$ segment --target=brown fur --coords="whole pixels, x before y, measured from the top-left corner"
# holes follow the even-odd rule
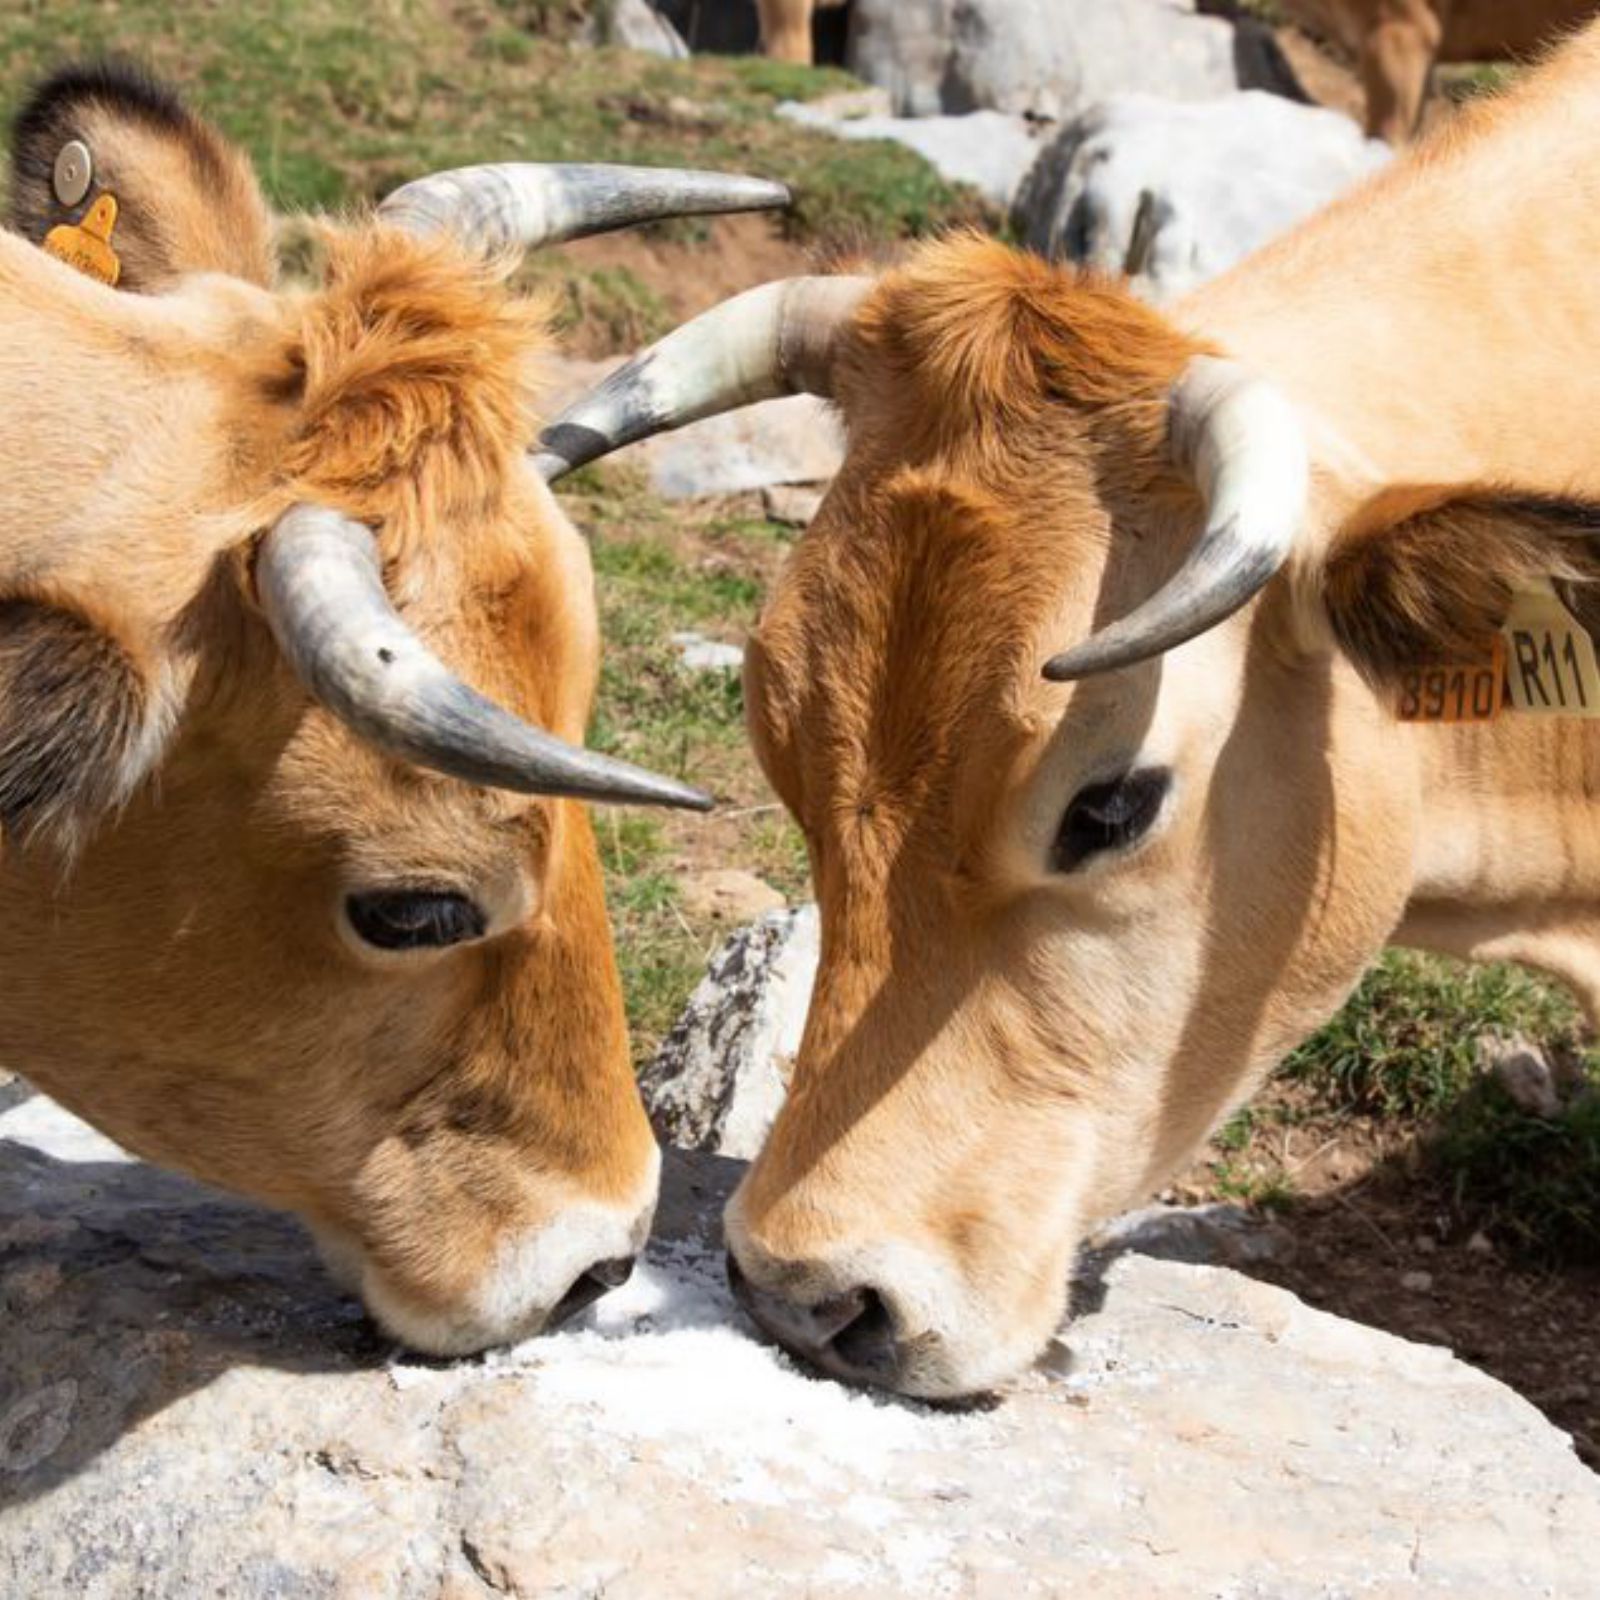
[[[1339,643],[1372,681],[1391,684],[1400,672],[1425,664],[1484,660],[1519,588],[1550,579],[1589,585],[1600,579],[1600,506],[1529,495],[1396,489],[1377,497],[1339,537],[1322,576],[1322,601]]]
[[[237,252],[230,270],[184,217],[198,194],[145,180],[191,131],[125,106],[93,125],[97,168],[156,209],[128,206],[164,250],[134,273],[142,294],[105,289],[11,235],[0,235],[0,391],[10,423],[0,442],[0,761],[0,1058],[133,1150],[307,1217],[392,1329],[431,1348],[463,1350],[528,1332],[589,1262],[638,1248],[653,1192],[656,1155],[633,1081],[595,841],[579,804],[481,792],[384,758],[310,700],[281,659],[250,592],[250,557],[260,533],[295,499],[320,498],[376,528],[390,593],[413,627],[471,683],[564,738],[582,741],[597,678],[597,623],[585,546],[524,463],[535,425],[530,389],[548,339],[545,303],[511,292],[504,263],[484,264],[449,242],[418,243],[360,221],[329,231],[327,281],[307,291],[266,291],[269,226],[257,192],[206,191],[206,215]],[[391,887],[448,889],[472,897],[489,925],[481,942],[391,958],[361,946],[342,919],[347,894]],[[75,845],[70,872],[42,839]]]

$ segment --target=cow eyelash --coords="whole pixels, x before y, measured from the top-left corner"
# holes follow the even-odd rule
[[[381,890],[348,895],[344,908],[351,928],[366,945],[385,951],[443,948],[481,938],[487,930],[487,919],[482,909],[467,896],[451,891],[423,890]]]
[[[1158,817],[1171,786],[1171,772],[1163,767],[1137,770],[1108,781],[1088,785],[1075,796],[1063,816],[1051,849],[1052,870],[1068,874],[1099,853],[1130,847],[1149,830]]]

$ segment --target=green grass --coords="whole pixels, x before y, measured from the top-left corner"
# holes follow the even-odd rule
[[[1517,1254],[1537,1259],[1600,1262],[1600,1073],[1593,1055],[1580,1054],[1581,1020],[1569,995],[1554,984],[1515,967],[1463,965],[1392,951],[1369,973],[1340,1015],[1286,1061],[1281,1076],[1308,1089],[1327,1111],[1404,1123],[1414,1128],[1424,1169],[1444,1186],[1461,1227],[1482,1229]],[[1519,1107],[1479,1065],[1479,1040],[1495,1034],[1522,1034],[1545,1049],[1578,1057],[1585,1080],[1557,1115],[1546,1120]],[[1221,1130],[1219,1183],[1231,1181],[1231,1153],[1249,1142],[1249,1124],[1236,1119]],[[1249,1171],[1239,1184],[1271,1181]]]
[[[791,181],[800,196],[789,225],[800,238],[851,243],[898,238],[983,214],[975,195],[945,183],[917,155],[898,147],[848,145],[771,117],[777,100],[812,96],[854,82],[841,74],[731,57],[669,62],[620,50],[577,48],[564,41],[585,8],[552,1],[507,5],[485,0],[377,0],[360,10],[334,0],[255,0],[250,4],[180,4],[175,0],[16,0],[0,14],[0,113],[9,116],[32,81],[63,61],[90,54],[128,55],[168,77],[251,154],[272,202],[282,210],[335,208],[377,197],[397,182],[427,170],[491,159],[611,161],[688,164],[744,170]]]
[[[1478,1040],[1486,1032],[1523,1033],[1542,1042],[1575,1043],[1580,1028],[1577,1010],[1563,989],[1511,966],[1466,966],[1406,952],[1391,952],[1367,974],[1340,1015],[1287,1059],[1281,1071],[1290,1079],[1313,1087],[1333,1104],[1368,1115],[1433,1116],[1447,1109],[1478,1079]]]

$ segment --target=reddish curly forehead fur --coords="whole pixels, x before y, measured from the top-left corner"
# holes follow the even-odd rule
[[[858,315],[846,368],[869,380],[845,389],[861,398],[873,390],[886,405],[921,416],[950,441],[952,429],[985,433],[1071,409],[1089,421],[1109,410],[1128,423],[1164,430],[1166,393],[1189,358],[1202,348],[1110,279],[1068,271],[979,235],[960,234],[920,249],[905,266],[885,276]],[[858,407],[845,401],[854,421]]]
[[[270,392],[296,398],[296,422],[282,457],[282,470],[305,496],[420,533],[424,520],[492,520],[517,476],[531,436],[532,396],[540,358],[548,348],[549,304],[543,296],[515,296],[506,285],[512,263],[478,261],[449,240],[419,240],[394,230],[372,227],[327,234],[328,265],[325,286],[299,304],[292,338],[265,382]]]

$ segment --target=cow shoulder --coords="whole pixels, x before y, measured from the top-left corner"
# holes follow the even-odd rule
[[[55,229],[106,232],[121,288],[158,293],[189,272],[221,272],[269,287],[275,275],[271,217],[248,161],[169,89],[132,66],[104,62],[67,66],[40,85],[21,109],[12,129],[10,227],[42,245]]]

